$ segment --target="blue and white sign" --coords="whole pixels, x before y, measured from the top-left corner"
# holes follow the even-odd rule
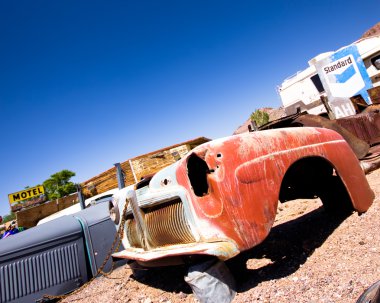
[[[360,94],[369,103],[371,103],[367,90],[372,87],[372,83],[369,77],[365,66],[356,46],[355,45],[351,45],[338,51],[326,58],[315,63],[316,68],[328,98],[331,107],[335,114],[336,118],[339,118],[356,114],[354,108],[349,98]]]

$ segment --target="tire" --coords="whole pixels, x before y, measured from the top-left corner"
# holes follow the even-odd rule
[[[142,266],[135,261],[128,261],[127,263],[129,266],[132,272],[134,278],[138,280],[139,280],[145,277],[147,273],[148,269],[147,268]]]

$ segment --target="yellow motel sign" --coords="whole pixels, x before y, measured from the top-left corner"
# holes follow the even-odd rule
[[[11,206],[16,203],[22,201],[29,199],[36,196],[39,196],[45,193],[44,187],[41,185],[38,186],[30,188],[17,192],[13,193],[8,195],[9,202]]]

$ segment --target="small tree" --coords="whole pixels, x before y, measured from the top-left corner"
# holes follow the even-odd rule
[[[45,189],[45,192],[49,200],[57,199],[68,195],[76,191],[76,187],[74,183],[69,181],[75,174],[74,172],[67,170],[63,170],[50,176],[50,178],[44,181],[43,185]]]
[[[4,216],[2,222],[3,223],[5,223],[16,219],[15,213],[11,212],[10,213],[10,214]]]
[[[251,121],[255,121],[256,125],[259,127],[269,122],[269,114],[263,111],[258,110],[254,110],[256,111],[252,113],[250,117]]]

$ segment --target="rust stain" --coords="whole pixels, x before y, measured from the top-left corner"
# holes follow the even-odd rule
[[[373,111],[371,112],[363,113],[348,117],[343,118],[336,120],[338,124],[345,128],[357,137],[363,140],[369,144],[374,145],[380,143],[380,111]]]

